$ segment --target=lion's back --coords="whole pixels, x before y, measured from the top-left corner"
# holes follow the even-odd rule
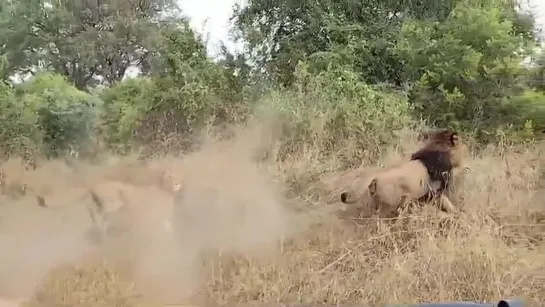
[[[378,191],[381,195],[381,197],[388,198],[394,198],[396,199],[400,197],[404,194],[409,196],[416,197],[426,192],[423,185],[428,178],[427,170],[423,164],[418,161],[410,161],[389,170],[377,177],[377,185]]]

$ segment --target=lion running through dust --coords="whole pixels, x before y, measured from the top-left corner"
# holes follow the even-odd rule
[[[92,223],[91,227],[87,232],[87,238],[96,243],[101,242],[105,239],[119,237],[129,232],[143,222],[154,225],[166,232],[173,232],[173,217],[176,206],[180,205],[183,194],[183,182],[176,180],[170,172],[164,170],[161,174],[158,184],[146,186],[135,186],[114,180],[109,180],[100,183],[88,189],[84,189],[78,198],[77,202],[83,202],[87,205],[87,209]],[[42,195],[36,196],[38,205],[44,208],[53,209]]]

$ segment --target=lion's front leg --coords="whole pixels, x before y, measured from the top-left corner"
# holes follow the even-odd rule
[[[441,210],[447,213],[453,213],[457,211],[455,207],[447,196],[443,194],[440,194],[439,199],[440,206]]]

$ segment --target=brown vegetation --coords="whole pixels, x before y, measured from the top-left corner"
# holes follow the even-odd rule
[[[2,201],[1,243],[4,251],[0,271],[0,291],[3,297],[17,299],[26,298],[28,306],[87,306],[91,305],[152,306],[187,303],[197,304],[257,302],[356,303],[373,305],[430,301],[459,300],[489,301],[512,296],[521,296],[537,302],[545,295],[545,260],[543,256],[544,208],[538,200],[541,192],[538,148],[519,150],[500,148],[491,149],[467,161],[472,173],[457,184],[456,192],[464,199],[465,214],[447,215],[429,207],[403,216],[396,221],[369,219],[339,219],[336,214],[340,189],[364,181],[370,168],[340,171],[338,162],[330,160],[331,165],[314,167],[312,152],[280,163],[255,161],[256,151],[267,147],[243,133],[232,141],[210,143],[198,151],[179,159],[164,159],[163,163],[175,174],[184,174],[184,201],[176,215],[174,233],[162,232],[152,221],[152,213],[170,200],[169,193],[143,185],[155,171],[121,166],[130,158],[120,159],[117,163],[83,164],[70,168],[57,161],[48,162],[31,171],[19,170],[9,161],[3,165],[8,178],[16,178],[27,185],[27,195],[4,195]],[[117,180],[131,187],[130,204],[144,209],[135,232],[99,246],[90,244],[81,236],[92,225],[78,190],[103,182],[113,182],[112,174],[117,174]],[[393,144],[385,158],[393,163],[403,161],[417,143],[413,141],[402,147]],[[36,191],[48,196],[56,211],[36,206]],[[284,195],[294,195],[299,196],[287,199]]]

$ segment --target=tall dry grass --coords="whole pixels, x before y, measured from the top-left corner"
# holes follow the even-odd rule
[[[404,215],[396,221],[369,219],[341,219],[343,208],[337,200],[341,190],[358,186],[375,167],[403,160],[417,145],[410,133],[391,145],[375,166],[364,162],[359,169],[343,170],[340,154],[325,157],[319,145],[302,147],[280,162],[276,162],[277,145],[269,129],[238,129],[235,139],[227,141],[208,141],[197,151],[180,158],[171,157],[153,161],[152,166],[166,168],[183,175],[186,197],[176,221],[174,235],[163,231],[137,232],[128,239],[113,241],[101,248],[88,243],[83,234],[91,224],[80,191],[107,180],[118,180],[146,192],[132,200],[153,208],[166,205],[165,195],[150,188],[151,166],[141,165],[130,158],[110,157],[95,165],[78,162],[69,167],[62,161],[51,161],[30,172],[19,166],[18,162],[9,161],[3,164],[6,188],[1,200],[0,243],[2,247],[0,266],[0,294],[7,299],[22,299],[29,306],[159,306],[163,304],[183,304],[207,305],[218,303],[266,302],[329,304],[353,303],[372,306],[394,303],[464,300],[489,301],[515,296],[526,298],[537,306],[545,296],[545,263],[543,237],[545,226],[539,148],[491,148],[467,159],[469,171],[457,180],[457,196],[467,213],[453,216],[442,214],[430,206]],[[35,194],[45,195],[56,208],[49,211],[36,205]],[[20,183],[26,184],[26,196],[19,193]],[[344,148],[342,155],[353,150]]]

